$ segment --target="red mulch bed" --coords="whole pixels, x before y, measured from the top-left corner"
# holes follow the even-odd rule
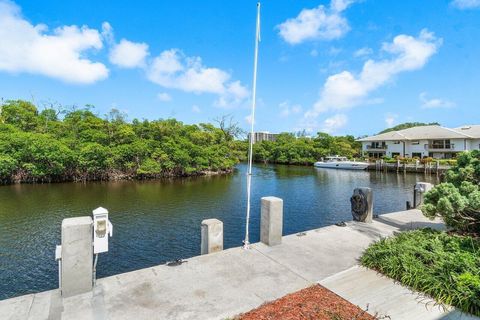
[[[306,319],[325,320],[375,320],[373,316],[327,289],[319,285],[315,285],[310,287],[285,296],[279,299],[265,304],[256,309],[250,311],[235,318],[238,320],[302,320]]]

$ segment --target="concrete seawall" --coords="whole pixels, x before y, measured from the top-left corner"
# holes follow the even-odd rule
[[[437,165],[436,163],[424,164],[416,164],[408,163],[410,164],[386,163],[372,163],[368,166],[367,170],[372,171],[397,172],[420,173],[441,175],[452,167],[445,165]]]
[[[445,226],[438,220],[430,221],[425,218],[418,209],[382,215],[369,224],[358,222],[348,222],[345,227],[331,226],[308,231],[304,233],[284,236],[280,245],[270,247],[262,243],[252,244],[251,249],[233,248],[215,253],[191,258],[187,262],[177,266],[161,265],[100,279],[98,279],[94,291],[62,299],[58,289],[0,301],[0,311],[1,319],[224,319],[252,309],[262,304],[311,285],[356,265],[364,249],[374,241],[399,231],[425,227],[441,229]]]

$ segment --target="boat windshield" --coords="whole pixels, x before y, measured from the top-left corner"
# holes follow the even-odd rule
[[[347,158],[345,157],[333,156],[329,156],[331,157],[326,157],[326,162],[338,162],[347,161]]]

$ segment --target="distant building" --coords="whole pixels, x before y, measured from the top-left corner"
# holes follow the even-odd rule
[[[454,158],[459,152],[471,150],[480,150],[480,125],[468,125],[456,128],[447,128],[435,125],[427,126],[414,127],[402,130],[389,132],[377,135],[359,139],[357,141],[361,142],[363,155],[372,158],[379,158],[384,156],[391,157],[399,156],[406,157],[416,157],[421,158],[430,157],[438,159],[445,159]]]
[[[276,137],[279,135],[277,134],[270,133],[265,131],[266,132],[254,132],[253,141],[254,144],[258,142],[265,141],[276,141]],[[250,140],[250,132],[248,135],[248,139]]]

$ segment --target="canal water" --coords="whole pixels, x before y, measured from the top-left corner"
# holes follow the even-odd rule
[[[240,164],[235,172],[229,175],[142,182],[126,181],[102,183],[76,183],[0,186],[0,300],[24,294],[58,288],[58,268],[54,258],[55,245],[60,244],[61,222],[63,218],[89,215],[97,207],[102,206],[108,209],[114,229],[109,252],[100,255],[97,270],[98,278],[165,263],[174,259],[191,257],[200,254],[200,226],[202,219],[217,218],[224,222],[224,248],[240,246],[244,237],[246,202],[246,165]],[[418,181],[436,182],[436,177],[423,175],[320,169],[305,167],[273,165],[254,165],[252,192],[251,242],[259,242],[260,198],[264,196],[276,196],[284,199],[284,234],[291,234],[336,223],[343,220],[351,220],[349,199],[355,187],[367,186],[374,190],[374,212],[380,214],[403,210],[407,200],[411,200],[413,185]]]

